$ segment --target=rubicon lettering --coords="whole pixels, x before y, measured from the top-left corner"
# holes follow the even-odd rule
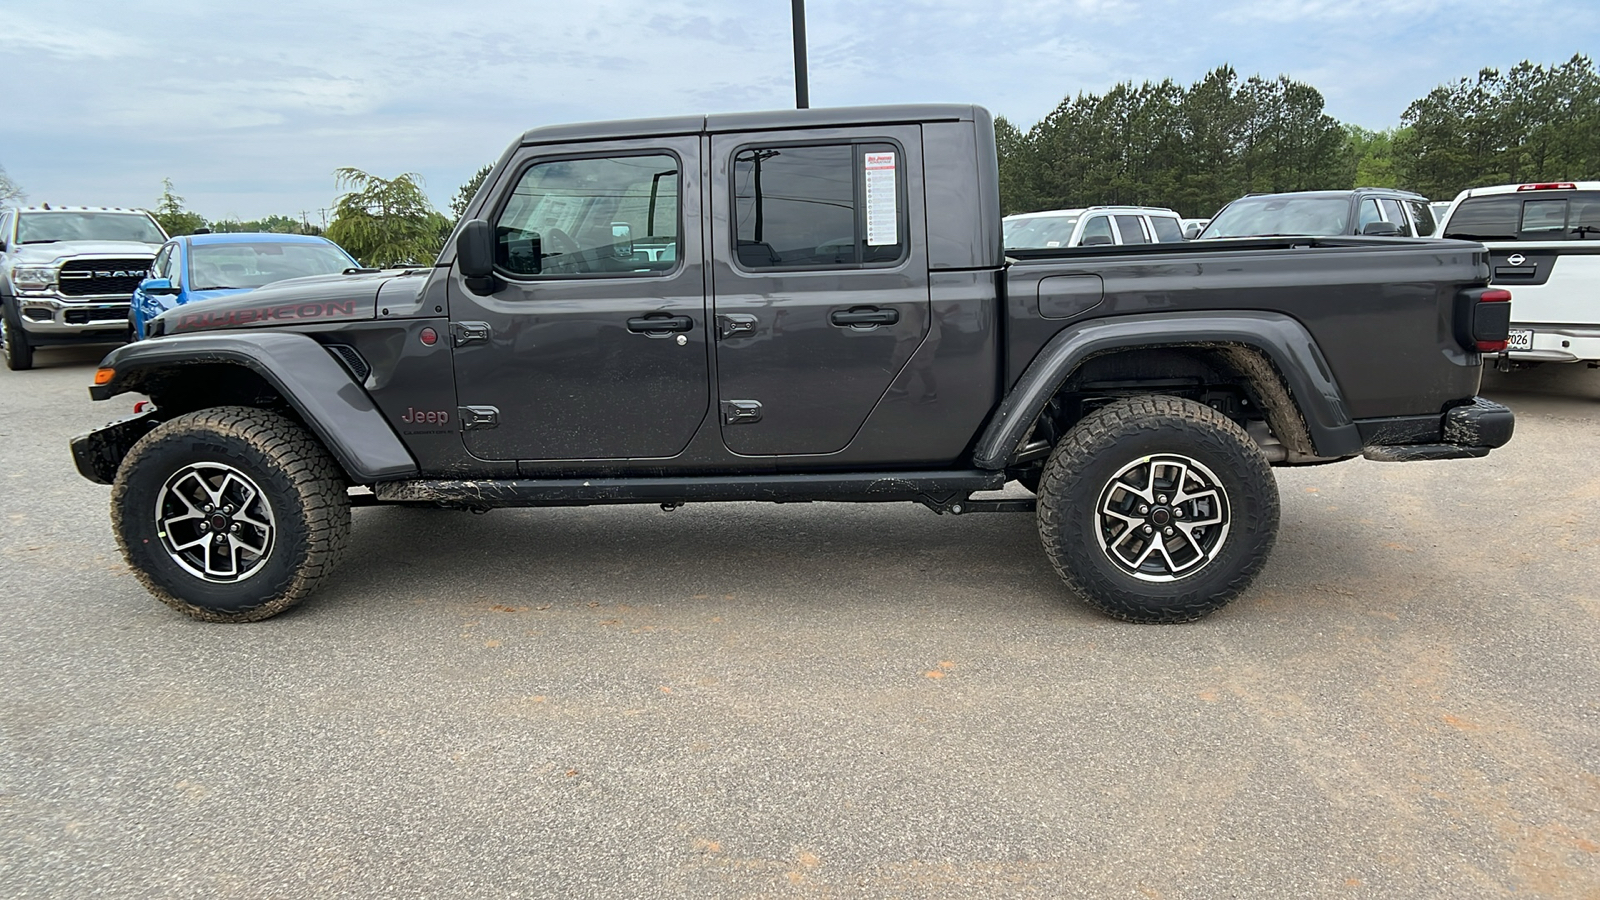
[[[178,329],[199,328],[219,328],[236,327],[264,322],[289,321],[354,315],[356,302],[351,301],[300,303],[274,307],[237,309],[224,312],[197,312],[184,314],[178,324]]]

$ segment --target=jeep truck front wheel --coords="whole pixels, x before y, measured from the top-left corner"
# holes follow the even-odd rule
[[[0,343],[7,368],[16,371],[31,370],[33,363],[33,347],[21,325],[15,303],[0,301]]]
[[[1086,416],[1055,447],[1045,467],[1039,489],[1038,524],[1041,541],[1056,571],[1075,592],[1107,615],[1134,622],[1178,622],[1196,620],[1220,608],[1248,587],[1267,559],[1275,539],[1279,515],[1278,493],[1272,471],[1255,441],[1233,421],[1203,404],[1172,396],[1149,396],[1119,400]]]
[[[157,427],[133,446],[119,468],[112,493],[113,526],[126,560],[143,585],[162,602],[196,619],[215,622],[249,622],[271,617],[297,604],[330,572],[347,542],[350,526],[349,502],[341,472],[325,451],[303,428],[276,412],[244,407],[221,407],[183,415]]]

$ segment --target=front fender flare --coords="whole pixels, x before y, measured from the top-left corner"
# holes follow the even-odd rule
[[[418,464],[367,393],[322,345],[305,334],[278,332],[179,335],[146,340],[116,348],[102,362],[100,367],[115,370],[109,382],[89,387],[92,398],[99,401],[130,391],[139,391],[158,377],[168,377],[186,365],[221,364],[239,365],[261,376],[283,397],[334,456],[354,483],[367,484],[416,476]]]
[[[1241,345],[1264,353],[1282,376],[1305,424],[1317,455],[1332,458],[1360,454],[1363,444],[1328,366],[1312,335],[1297,321],[1283,314],[1262,311],[1236,310],[1122,316],[1083,321],[1061,331],[1041,349],[999,407],[974,448],[974,464],[983,469],[1002,469],[1046,405],[1075,369],[1086,360],[1112,351],[1158,347]]]

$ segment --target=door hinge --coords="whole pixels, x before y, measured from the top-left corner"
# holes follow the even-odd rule
[[[499,411],[497,407],[491,406],[461,406],[458,410],[463,431],[494,428],[498,426]]]
[[[459,347],[474,343],[489,341],[491,330],[488,322],[460,321],[452,323],[452,334],[454,346]]]
[[[736,337],[753,335],[756,329],[757,319],[754,315],[742,314],[722,314],[717,316],[718,335],[720,339],[725,340]]]
[[[759,401],[747,400],[725,400],[721,402],[724,424],[752,424],[760,421],[762,417],[762,405]]]

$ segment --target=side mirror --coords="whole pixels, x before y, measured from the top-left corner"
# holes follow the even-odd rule
[[[1402,230],[1395,223],[1382,221],[1368,223],[1363,229],[1361,233],[1366,236],[1399,236]]]
[[[1100,234],[1084,237],[1081,242],[1081,246],[1100,246],[1111,245],[1115,242],[1110,235]]]
[[[181,290],[172,284],[171,280],[167,278],[147,278],[140,283],[139,288],[144,294],[153,296],[178,294]]]
[[[457,238],[457,264],[468,288],[481,296],[493,293],[496,287],[494,272],[494,252],[493,233],[488,223],[481,219],[472,219],[465,222]]]

